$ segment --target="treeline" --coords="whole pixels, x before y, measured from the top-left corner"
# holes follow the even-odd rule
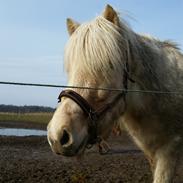
[[[34,113],[49,112],[54,112],[55,109],[50,107],[40,106],[22,106],[6,105],[2,105],[4,104],[0,105],[0,112],[5,112],[20,113]]]

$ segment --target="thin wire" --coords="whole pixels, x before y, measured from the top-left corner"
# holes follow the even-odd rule
[[[0,84],[3,85],[10,85],[25,86],[42,87],[60,88],[62,88],[77,89],[81,89],[96,90],[100,90],[116,92],[122,92],[139,93],[144,93],[161,94],[183,94],[183,91],[164,91],[148,90],[134,90],[118,88],[109,88],[101,87],[97,88],[93,87],[75,86],[58,85],[48,84],[43,84],[31,83],[15,82],[10,82],[0,81]]]

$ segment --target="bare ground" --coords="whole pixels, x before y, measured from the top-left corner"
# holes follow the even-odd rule
[[[37,137],[33,136],[27,137],[11,137],[0,136],[0,182],[17,183],[24,182],[29,183],[40,182],[45,183],[49,182],[56,183],[117,183],[148,183],[152,182],[152,177],[149,165],[142,152],[135,146],[127,135],[125,134],[119,137],[111,137],[109,140],[109,144],[111,145],[112,149],[111,153],[104,155],[99,154],[96,147],[86,151],[83,161],[78,161],[75,159],[69,159],[56,155],[52,153],[45,137]],[[181,165],[177,171],[174,182],[179,183],[183,183],[183,166]],[[44,128],[43,126],[38,128]]]

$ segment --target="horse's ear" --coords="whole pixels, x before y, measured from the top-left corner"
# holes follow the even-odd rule
[[[107,5],[105,8],[104,12],[103,13],[104,18],[105,18],[109,21],[118,26],[119,26],[120,22],[119,24],[119,18],[117,12],[111,7],[113,6]]]
[[[67,18],[66,22],[67,24],[67,28],[70,36],[71,35],[72,35],[74,31],[78,28],[80,24],[76,22],[69,18]]]

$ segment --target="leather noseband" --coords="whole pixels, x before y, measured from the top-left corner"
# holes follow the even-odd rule
[[[89,135],[88,144],[91,145],[92,145],[101,141],[101,140],[97,133],[98,129],[98,125],[97,121],[109,110],[118,102],[120,98],[123,98],[125,100],[126,91],[120,93],[116,96],[112,102],[107,104],[98,110],[96,110],[80,95],[74,91],[72,90],[63,90],[60,94],[58,98],[59,102],[61,102],[61,98],[64,97],[70,98],[80,106],[86,116],[90,119],[88,123],[88,131]]]

